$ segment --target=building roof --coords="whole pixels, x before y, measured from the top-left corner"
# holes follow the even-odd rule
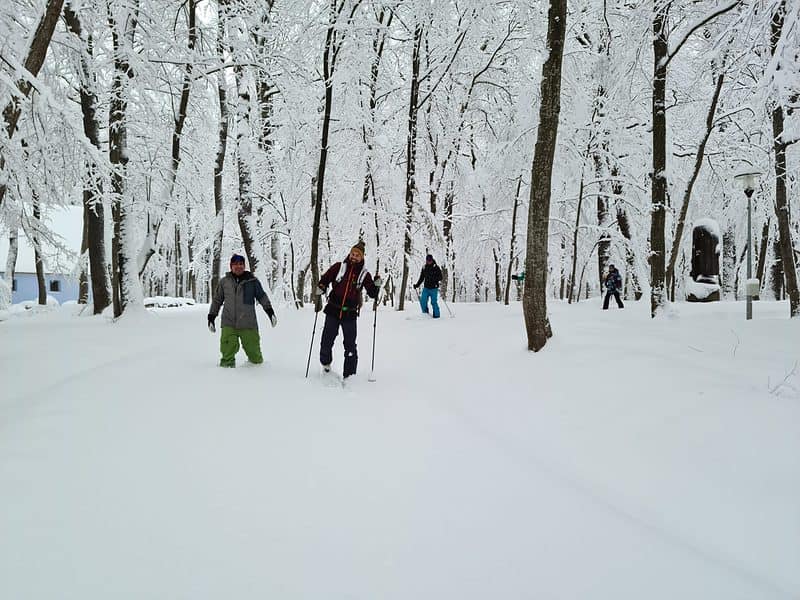
[[[69,274],[74,272],[79,258],[82,239],[83,225],[83,208],[79,206],[72,206],[65,208],[51,208],[42,215],[42,220],[48,231],[52,233],[53,241],[42,240],[42,249],[44,268],[45,273],[54,273]],[[15,273],[35,273],[35,258],[33,246],[20,227],[18,241],[18,252]],[[5,271],[9,247],[8,230],[3,228],[0,232],[0,271]]]

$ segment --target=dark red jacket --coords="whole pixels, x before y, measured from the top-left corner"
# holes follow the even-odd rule
[[[358,286],[359,276],[364,268],[364,262],[356,263],[351,263],[348,257],[344,262],[347,268],[340,282],[336,280],[343,262],[336,262],[328,269],[320,279],[319,286],[325,291],[328,285],[333,285],[324,312],[328,315],[341,319],[350,318],[356,318],[361,304],[361,290]],[[375,285],[371,275],[367,270],[362,281],[362,286],[371,298],[377,298],[379,290]]]

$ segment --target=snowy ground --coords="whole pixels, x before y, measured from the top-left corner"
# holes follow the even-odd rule
[[[456,318],[424,319],[415,310],[379,312],[375,384],[368,382],[372,312],[360,317],[361,371],[349,389],[325,387],[312,360],[312,378],[302,379],[314,313],[280,309],[278,329],[261,326],[266,365],[225,370],[216,367],[218,339],[205,329],[206,306],[157,310],[112,324],[101,318],[74,317],[75,306],[46,314],[15,316],[0,324],[0,599],[400,599],[647,599],[797,599],[800,592],[800,365],[800,321],[789,322],[786,304],[756,303],[754,321],[744,321],[744,304],[677,305],[677,315],[651,322],[646,303],[602,313],[596,301],[552,305],[555,337],[539,355],[526,352],[520,306],[453,305]],[[335,365],[341,369],[341,345],[337,343]]]

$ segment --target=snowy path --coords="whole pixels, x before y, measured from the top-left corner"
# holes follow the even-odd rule
[[[52,314],[0,322],[2,397],[0,401],[0,599],[280,598],[437,599],[447,598],[774,599],[800,598],[800,374],[773,391],[800,359],[800,323],[788,322],[786,305],[759,303],[756,322],[744,323],[742,305],[680,306],[681,317],[650,322],[644,305],[601,314],[595,303],[553,307],[556,338],[539,356],[526,353],[519,306],[455,305],[456,319],[424,320],[413,311],[379,313],[376,383],[367,383],[373,323],[369,311],[360,318],[360,377],[345,390],[325,387],[317,376],[303,380],[313,313],[281,310],[278,329],[261,328],[266,366],[216,369],[218,338],[205,330],[204,307],[165,310],[117,323]],[[334,358],[341,369],[341,345]]]

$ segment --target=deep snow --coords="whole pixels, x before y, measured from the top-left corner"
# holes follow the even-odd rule
[[[112,324],[101,317],[75,317],[76,306],[38,315],[18,315],[0,323],[0,599],[202,599],[207,598],[348,599],[776,599],[800,597],[800,321],[789,321],[786,303],[756,302],[754,321],[744,321],[744,303],[678,304],[669,316],[651,322],[646,301],[604,312],[596,299],[576,305],[551,304],[555,336],[542,353],[527,353],[520,306],[451,304],[456,318],[424,319],[413,304],[403,313],[380,309],[374,383],[368,382],[373,314],[368,310],[359,320],[360,375],[345,389],[325,387],[312,357],[312,378],[303,379],[313,320],[310,310],[279,309],[276,330],[260,316],[265,365],[225,370],[216,367],[218,338],[206,330],[205,306],[153,310]],[[335,365],[341,371],[341,337],[335,347]]]

